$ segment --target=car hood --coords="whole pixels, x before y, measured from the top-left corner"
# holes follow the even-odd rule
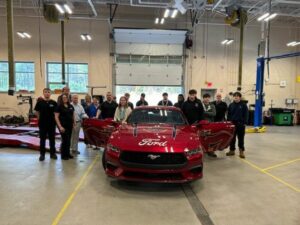
[[[199,138],[195,130],[189,126],[179,126],[175,127],[170,125],[139,125],[135,126],[129,125],[121,125],[111,136],[108,143],[122,150],[136,151],[153,152],[183,152],[186,148],[190,149],[194,149],[198,147],[200,143]]]

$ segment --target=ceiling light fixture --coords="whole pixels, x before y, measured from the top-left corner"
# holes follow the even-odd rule
[[[288,48],[289,47],[293,47],[299,45],[300,45],[300,42],[295,41],[287,43]]]
[[[231,45],[229,44],[233,43],[234,40],[230,39],[232,40],[228,40],[226,44],[227,45]]]
[[[56,3],[55,4],[56,9],[60,12],[58,13],[64,14],[65,12],[62,7],[62,6]]]
[[[64,4],[64,8],[68,14],[72,14],[73,13],[69,5],[68,4]]]
[[[164,13],[164,18],[168,18],[170,13],[170,10],[168,9],[166,9]]]
[[[87,34],[81,34],[80,36],[83,41],[91,41],[92,39],[91,35]]]
[[[89,41],[93,40],[92,39],[90,35],[86,35],[87,40]]]
[[[24,39],[25,37],[26,36],[22,33],[24,32],[17,32],[17,35],[22,38]]]
[[[158,24],[159,22],[159,18],[156,18],[155,20],[155,24]]]
[[[257,21],[260,21],[266,18],[270,15],[270,13],[266,13],[264,14],[257,19]]]
[[[264,21],[268,21],[274,19],[277,15],[277,13],[274,13],[272,14],[266,18],[265,17]]]
[[[224,44],[228,45],[232,44],[234,40],[232,39],[226,39],[220,43],[223,45],[226,45]]]
[[[31,35],[26,32],[23,32],[23,35],[26,37],[30,39],[31,37]]]
[[[160,22],[160,24],[164,24],[165,20],[163,17]]]
[[[177,8],[176,10],[175,8],[172,13],[171,18],[175,18],[177,16],[178,12]]]

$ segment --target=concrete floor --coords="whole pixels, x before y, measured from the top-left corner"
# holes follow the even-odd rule
[[[77,159],[64,162],[58,161],[50,161],[48,154],[45,162],[38,162],[38,153],[29,150],[4,148],[0,149],[0,224],[11,225],[45,225],[49,224],[88,225],[100,224],[107,225],[140,225],[144,224],[149,225],[186,225],[201,224],[232,225],[300,225],[300,126],[296,127],[270,127],[266,134],[250,134],[246,135],[247,161],[241,160],[237,157],[226,158],[225,152],[218,152],[219,159],[205,159],[205,173],[203,179],[189,184],[198,202],[204,206],[211,219],[211,223],[202,222],[197,203],[189,200],[186,196],[181,185],[171,185],[137,184],[114,181],[106,177],[101,167],[99,158],[95,159],[100,154],[81,145],[82,153]],[[262,170],[274,165],[279,165],[268,170]],[[89,166],[97,159],[93,167]],[[85,173],[90,168],[90,173]]]

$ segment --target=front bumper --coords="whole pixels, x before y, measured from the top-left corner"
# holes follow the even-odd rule
[[[183,183],[188,182],[202,178],[203,174],[203,170],[202,153],[192,157],[188,158],[185,164],[179,168],[165,169],[165,167],[158,168],[150,168],[146,165],[132,166],[122,163],[119,157],[119,154],[109,151],[104,152],[105,155],[106,167],[105,171],[108,176],[118,179],[122,180],[135,181],[145,182],[162,183]]]

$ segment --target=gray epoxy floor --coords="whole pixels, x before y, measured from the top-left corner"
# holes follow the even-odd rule
[[[218,152],[219,159],[205,159],[204,179],[189,184],[208,212],[214,224],[219,225],[300,225],[300,126],[296,127],[270,127],[266,134],[246,134],[247,162],[241,160],[237,157],[226,158],[225,152]],[[180,185],[137,184],[122,182],[117,182],[106,177],[100,165],[100,157],[84,181],[60,219],[58,224],[83,225],[101,224],[106,225],[143,225],[162,225],[166,224],[175,225],[185,225],[201,224],[191,206]],[[67,162],[55,161],[50,161],[48,154],[45,162],[38,162],[38,153],[24,149],[16,149],[4,148],[0,149],[0,224],[11,225],[51,225],[80,180],[99,153],[88,148],[87,151],[82,143],[81,148],[83,153],[76,159]],[[267,175],[260,169],[295,160],[295,161],[266,171]]]

